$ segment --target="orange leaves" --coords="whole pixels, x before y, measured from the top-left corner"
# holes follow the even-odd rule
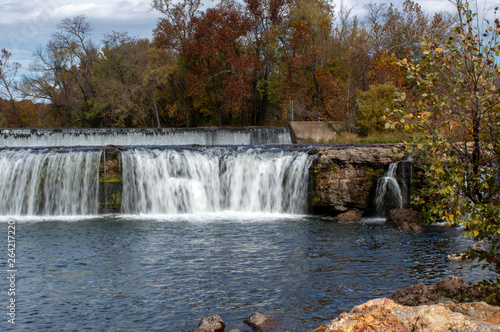
[[[193,39],[186,44],[185,55],[190,71],[187,77],[187,82],[191,96],[198,98],[199,105],[210,113],[216,116],[219,125],[232,117],[232,113],[241,113],[245,102],[250,96],[250,86],[251,72],[256,63],[255,55],[245,52],[242,41],[251,29],[252,23],[238,12],[235,7],[230,4],[210,9],[202,16],[194,20],[195,27]]]
[[[382,50],[375,55],[371,68],[369,75],[375,84],[384,84],[388,82],[391,82],[398,87],[402,86],[405,80],[406,74],[403,69],[397,65],[397,58],[386,51]]]

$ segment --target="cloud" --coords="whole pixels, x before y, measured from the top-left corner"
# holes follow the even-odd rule
[[[93,28],[92,38],[95,42],[99,42],[105,34],[113,31],[128,31],[131,36],[144,38],[152,36],[152,31],[155,27],[160,14],[150,10],[150,1],[132,0],[85,1],[79,0],[28,0],[16,2],[12,1],[0,0],[2,11],[0,18],[0,49],[5,48],[12,52],[14,61],[21,62],[25,71],[33,51],[40,45],[45,45],[50,39],[61,19],[74,16],[85,15]]]
[[[345,0],[341,1],[340,0],[332,2],[336,7],[336,12],[338,13],[342,2],[346,10],[351,9],[351,17],[356,16],[359,18],[363,18],[366,14],[366,10],[365,5],[370,2],[377,3],[377,4],[384,3],[387,7],[392,3],[396,8],[401,9],[403,4],[404,0],[381,1],[369,0]],[[417,0],[416,2],[419,4],[424,12],[430,14],[438,12],[454,12],[455,8],[451,2],[443,0]]]
[[[26,0],[22,1],[6,0],[0,0],[2,11],[0,18],[0,49],[5,48],[12,52],[14,61],[22,62],[23,67],[37,46],[46,44],[50,39],[52,34],[56,31],[56,27],[62,18],[80,15],[86,15],[93,29],[92,39],[96,42],[100,42],[104,35],[113,31],[128,31],[131,36],[145,38],[152,36],[152,30],[156,27],[157,21],[161,14],[151,10],[151,0]],[[425,12],[430,13],[442,11],[454,12],[454,7],[449,1],[441,0],[416,0]],[[371,1],[377,3],[381,2],[374,0],[343,0],[346,9],[352,8],[351,17],[356,16],[362,20],[366,12],[364,5]],[[498,2],[488,0],[479,2],[490,12],[494,6]],[[397,8],[401,8],[403,0],[389,0],[384,2],[388,5],[392,2]],[[214,5],[217,1],[201,0],[205,5],[209,7]],[[333,1],[336,6],[336,12],[340,9],[341,0]]]
[[[97,1],[57,0],[30,0],[21,2],[7,2],[2,5],[3,13],[0,17],[0,29],[4,32],[0,37],[0,42],[4,48],[6,43],[10,43],[15,47],[25,43],[32,43],[38,40],[47,40],[50,36],[49,29],[53,30],[62,18],[80,15],[84,15],[88,17],[90,23],[95,22],[100,25],[94,28],[97,32],[108,29],[110,33],[114,29],[113,24],[121,23],[125,25],[137,26],[143,24],[143,31],[150,34],[160,14],[150,11],[150,2],[133,0]]]

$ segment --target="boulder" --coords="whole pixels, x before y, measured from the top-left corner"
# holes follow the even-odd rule
[[[364,304],[355,307],[348,313],[343,313],[331,322],[323,325],[313,332],[343,332],[366,331],[380,332],[395,331],[419,331],[423,332],[428,331],[500,331],[500,326],[494,323],[500,315],[500,308],[487,305],[486,303],[464,303],[460,305],[440,303],[436,304],[411,307],[400,305],[387,298],[382,298],[369,301]]]
[[[490,251],[492,246],[490,242],[486,239],[481,240],[469,246],[469,250],[470,249],[474,251],[478,254],[481,254],[482,252],[486,252]]]
[[[422,230],[421,224],[423,223],[423,216],[421,212],[416,211],[412,209],[394,209],[389,211],[388,215],[386,219],[386,224],[393,227],[406,231],[421,232]]]
[[[437,282],[435,286],[435,289],[440,292],[444,292],[446,296],[454,296],[459,294],[463,292],[466,288],[466,284],[462,278],[452,275],[445,277]]]
[[[343,213],[340,214],[333,218],[333,221],[338,222],[342,222],[340,223],[347,222],[352,222],[359,221],[361,218],[362,214],[360,211],[356,210],[350,210],[350,211]]]
[[[462,293],[466,290],[466,285],[463,279],[452,275],[439,280],[434,286],[428,286],[421,284],[414,285],[396,290],[389,298],[399,304],[407,306],[415,306],[427,304],[433,304],[439,302],[444,302],[449,301],[454,297]]]
[[[491,244],[488,240],[484,239],[483,239],[469,246],[467,251],[465,252],[460,253],[456,254],[451,254],[447,256],[447,260],[452,261],[458,262],[463,261],[471,261],[471,258],[465,255],[468,253],[474,252],[478,255],[486,254],[490,252],[492,248]],[[496,250],[495,253],[498,256],[500,256],[500,250]]]
[[[421,284],[413,285],[400,289],[396,290],[390,297],[394,301],[399,304],[409,306],[416,306],[426,304],[430,304],[434,303],[439,302],[440,298],[440,294],[436,292],[434,287]]]
[[[195,329],[190,332],[224,332],[225,328],[225,324],[220,316],[216,314],[209,317],[206,317],[201,320],[198,327]]]
[[[273,318],[256,312],[257,313],[252,313],[250,317],[245,320],[244,319],[244,323],[251,327],[254,330],[263,332],[270,331],[270,326],[273,322]]]
[[[458,262],[469,261],[469,262],[472,260],[464,258],[462,258],[466,255],[463,253],[459,254],[451,254],[447,255],[446,260],[453,262]]]

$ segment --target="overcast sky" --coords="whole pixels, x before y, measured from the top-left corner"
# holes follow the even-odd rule
[[[33,51],[40,45],[44,45],[49,41],[51,34],[55,32],[55,27],[63,18],[81,15],[86,15],[93,29],[92,40],[99,42],[105,34],[114,31],[128,31],[131,36],[150,38],[160,15],[157,11],[150,11],[150,0],[144,0],[58,0],[0,0],[0,49],[5,48],[13,53],[13,59],[21,63],[24,70],[28,69]],[[418,2],[427,13],[447,10],[452,11],[453,7],[448,0],[419,0]],[[361,18],[364,12],[363,5],[370,0],[343,0],[346,8],[354,7],[352,13]],[[376,2],[393,2],[397,7],[403,0],[375,1]],[[340,0],[334,2],[339,8]],[[214,4],[209,0],[204,0],[209,4]],[[488,1],[491,7],[494,1]]]

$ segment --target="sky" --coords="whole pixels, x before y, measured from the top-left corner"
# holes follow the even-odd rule
[[[56,30],[56,26],[63,18],[81,15],[85,15],[93,30],[91,38],[95,42],[102,40],[103,35],[115,31],[128,31],[131,37],[151,38],[152,32],[161,16],[159,12],[152,10],[149,0],[32,0],[0,0],[0,49],[5,48],[13,54],[12,60],[21,63],[23,72],[27,70],[32,59],[32,54],[38,46],[45,45]],[[441,11],[453,11],[454,7],[448,0],[418,0],[424,11],[430,13]],[[370,0],[343,0],[345,8],[353,8],[352,13],[360,18],[364,16],[364,5]],[[398,7],[404,0],[372,1],[378,3],[391,2]],[[341,0],[332,0],[338,9]],[[214,5],[212,0],[202,0],[209,5]]]

